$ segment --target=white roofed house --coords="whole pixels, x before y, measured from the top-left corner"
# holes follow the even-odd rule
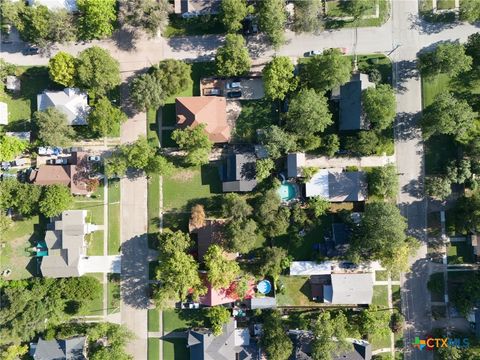
[[[345,172],[340,169],[320,169],[305,185],[305,193],[306,197],[310,197],[319,196],[328,200],[331,202],[354,202],[365,201],[367,197],[367,188],[366,175],[363,171]]]
[[[46,110],[47,108],[54,107],[67,116],[67,121],[69,125],[87,125],[87,119],[90,108],[88,102],[87,94],[75,88],[66,88],[62,91],[45,91],[41,94],[37,94],[37,109],[40,111]]]
[[[37,5],[41,5],[45,6],[50,10],[61,10],[63,9],[70,13],[75,12],[78,10],[76,0],[27,0],[28,4],[28,5],[32,6]]]

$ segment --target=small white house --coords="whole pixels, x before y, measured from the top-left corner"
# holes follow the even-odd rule
[[[53,92],[51,91],[45,91],[41,94],[37,94],[37,109],[40,111],[46,110],[47,108],[54,107],[67,116],[68,125],[87,125],[87,119],[89,110],[87,94],[75,88],[66,88],[62,91]]]

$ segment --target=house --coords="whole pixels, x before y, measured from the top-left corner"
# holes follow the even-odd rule
[[[215,143],[227,143],[231,137],[231,129],[227,121],[226,100],[224,97],[209,96],[203,97],[180,97],[176,99],[175,108],[176,106],[176,119],[178,128],[185,128],[191,126],[195,127],[201,124],[205,124],[205,130],[210,140]]]
[[[30,356],[36,360],[86,360],[86,349],[87,345],[86,341],[86,337],[81,336],[67,339],[56,339],[47,341],[40,338],[37,343],[30,344]]]
[[[344,257],[349,247],[349,243],[351,230],[346,223],[332,223],[332,238],[325,238],[325,241],[322,247],[322,252],[324,256],[329,257]]]
[[[68,11],[70,13],[75,12],[78,10],[76,0],[27,0],[29,6],[40,5],[46,6],[49,10],[57,10],[64,9]]]
[[[8,125],[8,106],[6,103],[2,102],[0,102],[0,125]]]
[[[236,291],[236,288],[238,284],[236,281],[232,282],[228,288],[224,288],[216,289],[208,282],[206,273],[204,272],[199,274],[206,288],[207,288],[207,292],[199,298],[199,304],[206,306],[214,306],[227,304],[231,304],[239,300],[241,300]],[[249,282],[247,291],[244,299],[247,300],[255,296],[255,282]]]
[[[87,256],[87,244],[84,236],[97,230],[98,226],[86,222],[87,210],[69,210],[63,212],[59,217],[53,218],[51,223],[47,227],[44,241],[40,241],[37,247],[37,256],[41,258],[41,263],[40,268],[43,276],[55,278],[72,277],[81,276],[86,273],[120,273],[120,256]]]
[[[365,201],[367,197],[367,188],[366,175],[363,171],[344,172],[340,169],[320,169],[305,185],[305,193],[306,197],[310,197],[319,196],[328,200],[331,202],[354,202]]]
[[[88,176],[90,172],[90,166],[87,160],[87,153],[81,152],[72,152],[71,156],[64,158],[68,164],[62,165],[40,165],[37,170],[32,171],[30,175],[30,181],[37,185],[45,185],[62,184],[69,187],[73,195],[87,195],[91,193]]]
[[[313,300],[329,304],[356,305],[361,305],[370,304],[373,296],[374,272],[367,266],[352,266],[348,263],[330,261],[319,263],[308,261],[293,261],[290,266],[290,276],[309,276],[310,294]]]
[[[259,360],[259,350],[255,342],[251,339],[248,329],[244,329],[236,328],[236,322],[232,318],[223,328],[222,334],[218,336],[214,336],[211,330],[202,328],[188,331],[187,340],[187,347],[190,352],[190,360]]]
[[[351,80],[347,83],[332,91],[332,100],[339,100],[339,130],[342,131],[360,130],[366,128],[362,108],[362,93],[366,88],[375,87],[375,84],[369,81],[367,74],[357,73],[352,75]]]
[[[66,88],[62,91],[45,91],[41,94],[37,94],[37,110],[40,111],[46,110],[47,108],[54,107],[67,116],[67,121],[69,125],[87,125],[87,119],[90,108],[88,104],[87,94],[75,88]]]
[[[221,176],[223,192],[248,192],[253,190],[257,184],[256,178],[256,156],[252,153],[234,153],[227,156],[221,169]]]
[[[287,156],[287,176],[288,178],[292,178],[301,177],[302,175],[302,169],[305,165],[305,154],[303,153],[289,153]]]
[[[203,258],[207,251],[210,246],[215,244],[220,245],[225,241],[223,234],[226,220],[220,219],[205,219],[203,226],[198,227],[194,227],[189,224],[189,230],[192,235],[193,233],[197,240],[197,247],[198,261],[203,262]],[[239,254],[237,253],[231,253],[225,252],[225,255],[228,259],[233,260],[237,258]]]
[[[174,0],[174,13],[177,14],[192,13],[203,14],[207,15],[208,14],[218,14],[220,6],[220,0]]]

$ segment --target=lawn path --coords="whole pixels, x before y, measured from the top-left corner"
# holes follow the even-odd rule
[[[387,286],[387,294],[388,306],[390,314],[391,315],[393,314],[393,310],[392,291],[392,284],[391,275],[389,271],[388,273],[388,277],[387,281],[388,285]],[[395,358],[395,341],[394,334],[391,330],[390,333],[390,350],[392,358]]]
[[[104,206],[103,210],[104,214],[104,225],[103,234],[104,238],[103,245],[103,255],[108,257],[108,180],[106,175],[104,173],[104,195],[103,202]],[[104,272],[103,277],[103,312],[104,320],[107,319],[108,311],[108,274]]]

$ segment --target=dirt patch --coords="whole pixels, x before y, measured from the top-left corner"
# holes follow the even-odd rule
[[[194,177],[195,173],[194,171],[190,170],[181,170],[179,171],[178,171],[171,176],[171,179],[181,182],[187,182],[191,180]]]

